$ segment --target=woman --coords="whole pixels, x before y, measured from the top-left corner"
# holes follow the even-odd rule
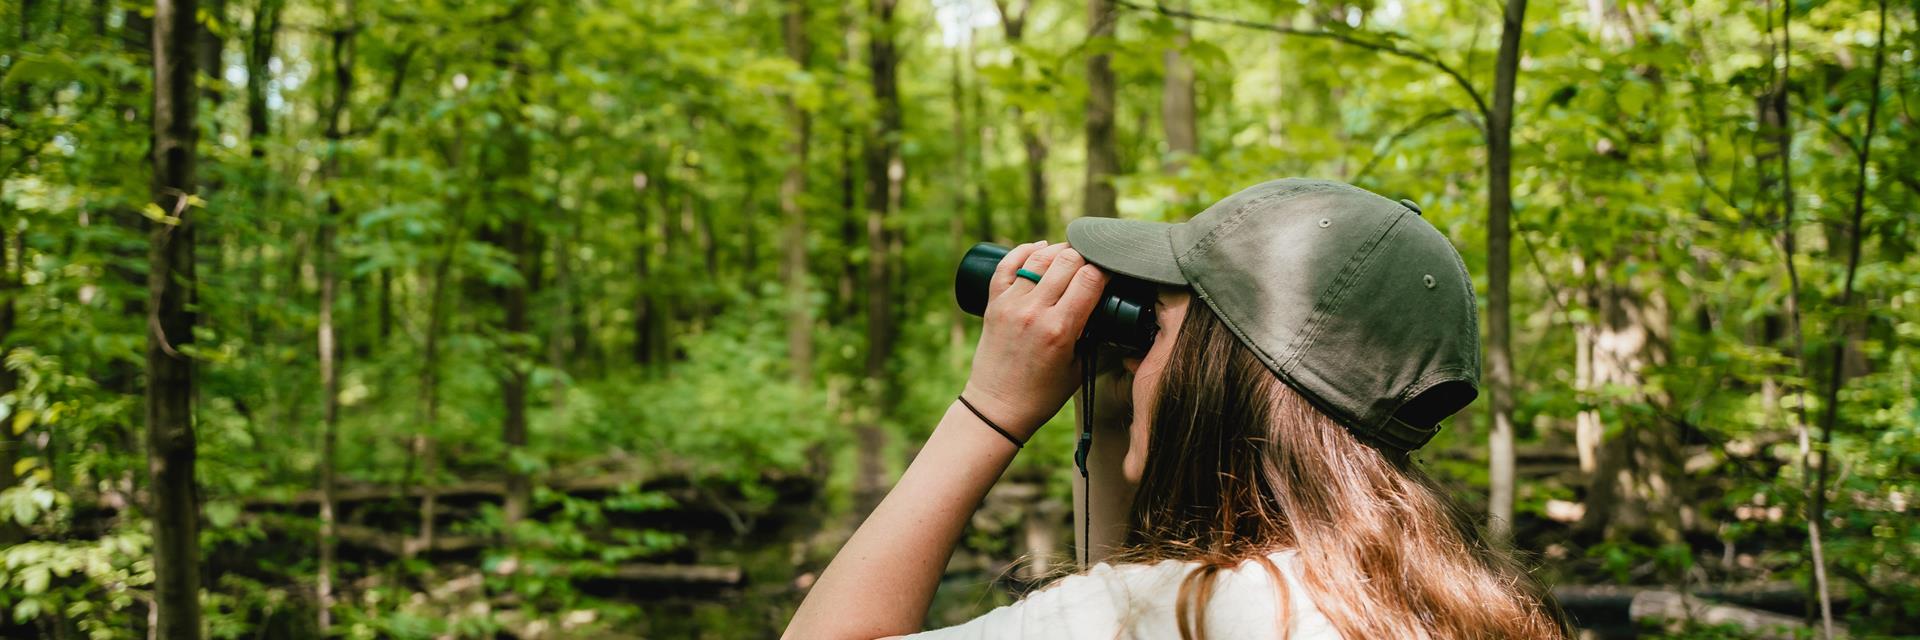
[[[1078,379],[1075,342],[1111,273],[1159,284],[1159,336],[1142,357],[1126,359],[1131,411],[1122,402],[1112,434],[1097,425],[1087,487],[1096,527],[1083,543],[1110,560],[960,626],[923,634],[933,638],[1549,638],[1565,637],[1564,627],[1535,584],[1507,560],[1475,541],[1472,528],[1408,460],[1447,417],[1474,399],[1479,370],[1476,313],[1469,277],[1457,253],[1408,200],[1394,202],[1352,186],[1325,181],[1279,180],[1246,189],[1180,225],[1086,218],[1068,227],[1070,246],[1038,242],[1014,248],[998,266],[970,379],[903,477],[822,574],[786,630],[791,638],[877,638],[918,632],[944,567],[969,516],[1025,440],[1072,395]]]

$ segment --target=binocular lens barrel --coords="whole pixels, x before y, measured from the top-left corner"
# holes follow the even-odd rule
[[[1084,337],[1133,352],[1144,352],[1149,348],[1158,330],[1153,304],[1157,297],[1154,284],[1113,274],[1102,297],[1089,319]],[[960,260],[955,281],[955,295],[960,308],[971,315],[983,316],[987,305],[989,286],[998,264],[1010,248],[992,243],[982,242],[973,246]]]

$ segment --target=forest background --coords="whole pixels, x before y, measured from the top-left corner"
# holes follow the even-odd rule
[[[768,1],[8,0],[0,17],[0,634],[9,637],[766,637],[782,626],[816,573],[899,472],[962,382],[977,327],[951,300],[953,265],[971,242],[1060,238],[1065,221],[1085,214],[1176,221],[1251,183],[1295,174],[1340,179],[1414,203],[1464,254],[1484,305],[1485,389],[1420,456],[1497,541],[1517,548],[1583,626],[1602,636],[1751,634],[1762,623],[1875,636],[1920,633],[1920,401],[1920,257],[1914,252],[1920,187],[1920,12],[1910,1],[1122,0]],[[928,621],[947,625],[1011,600],[1068,562],[1070,410],[1024,454],[977,515]],[[1726,624],[1629,622],[1629,601],[1638,617],[1719,617]]]

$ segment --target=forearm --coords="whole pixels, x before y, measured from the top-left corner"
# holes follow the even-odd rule
[[[969,518],[1013,458],[1016,448],[957,402],[952,405],[897,484],[830,563],[794,615],[785,638],[870,639],[919,631],[947,562]]]

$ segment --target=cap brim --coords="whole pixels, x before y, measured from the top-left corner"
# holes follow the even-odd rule
[[[1177,265],[1169,231],[1175,224],[1169,223],[1109,218],[1088,217],[1072,220],[1067,229],[1067,238],[1072,247],[1093,264],[1109,272],[1166,285],[1188,286],[1188,281]]]

